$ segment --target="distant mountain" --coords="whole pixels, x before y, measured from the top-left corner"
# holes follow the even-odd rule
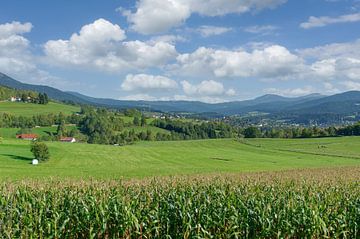
[[[35,91],[43,93],[47,93],[50,98],[60,101],[70,101],[81,104],[87,104],[118,109],[127,108],[137,108],[151,111],[172,112],[188,112],[200,115],[224,116],[225,115],[243,115],[252,112],[266,113],[275,118],[288,118],[311,117],[322,114],[324,119],[329,115],[339,117],[350,115],[360,115],[360,91],[352,91],[330,96],[326,96],[318,94],[312,94],[300,97],[286,97],[270,94],[265,95],[251,100],[228,102],[224,103],[212,104],[194,101],[129,101],[89,97],[75,92],[65,92],[51,87],[38,85],[25,84],[15,80],[8,76],[0,73],[0,85],[6,86],[11,88]]]
[[[350,91],[330,96],[312,100],[304,102],[299,102],[291,107],[288,107],[286,110],[290,112],[305,113],[317,114],[330,113],[344,114],[348,114],[356,112],[360,113],[360,91]]]

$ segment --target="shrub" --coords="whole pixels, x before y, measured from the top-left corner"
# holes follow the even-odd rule
[[[31,146],[31,152],[33,153],[34,157],[40,161],[47,161],[50,157],[49,149],[48,148],[46,144],[41,142],[34,142]]]

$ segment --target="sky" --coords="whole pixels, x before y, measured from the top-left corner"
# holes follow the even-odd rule
[[[0,0],[0,71],[22,82],[52,86],[65,91],[75,91],[89,96],[127,100],[193,100],[212,103],[250,99],[266,94],[275,94],[292,97],[316,93],[329,95],[351,90],[360,90],[360,0],[161,0],[79,0],[75,1],[65,0]]]

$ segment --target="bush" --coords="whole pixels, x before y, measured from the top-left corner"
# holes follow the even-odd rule
[[[46,144],[41,142],[34,142],[31,146],[31,152],[33,153],[34,157],[40,161],[45,161],[49,160],[50,156],[49,150]]]

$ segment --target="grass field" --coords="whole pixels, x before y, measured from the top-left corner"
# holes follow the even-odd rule
[[[75,113],[80,111],[80,107],[79,107],[68,105],[52,102],[50,102],[46,105],[35,104],[18,102],[0,102],[0,113],[9,113],[14,115],[23,116],[30,116],[42,114],[47,114],[51,113],[58,114],[61,112],[68,115]]]
[[[181,141],[151,142],[140,142],[133,145],[119,147],[102,145],[76,144],[71,144],[56,142],[47,142],[51,155],[50,161],[37,166],[29,165],[32,158],[29,148],[29,142],[13,139],[4,139],[0,146],[0,178],[16,179],[50,177],[72,177],[117,178],[121,177],[130,178],[136,177],[140,178],[165,175],[173,175],[219,173],[255,172],[264,171],[276,171],[290,169],[335,167],[342,166],[360,166],[360,137],[346,137],[341,138],[278,140],[257,139],[240,142],[233,139],[215,140]],[[318,145],[327,145],[327,148],[318,148]]]

